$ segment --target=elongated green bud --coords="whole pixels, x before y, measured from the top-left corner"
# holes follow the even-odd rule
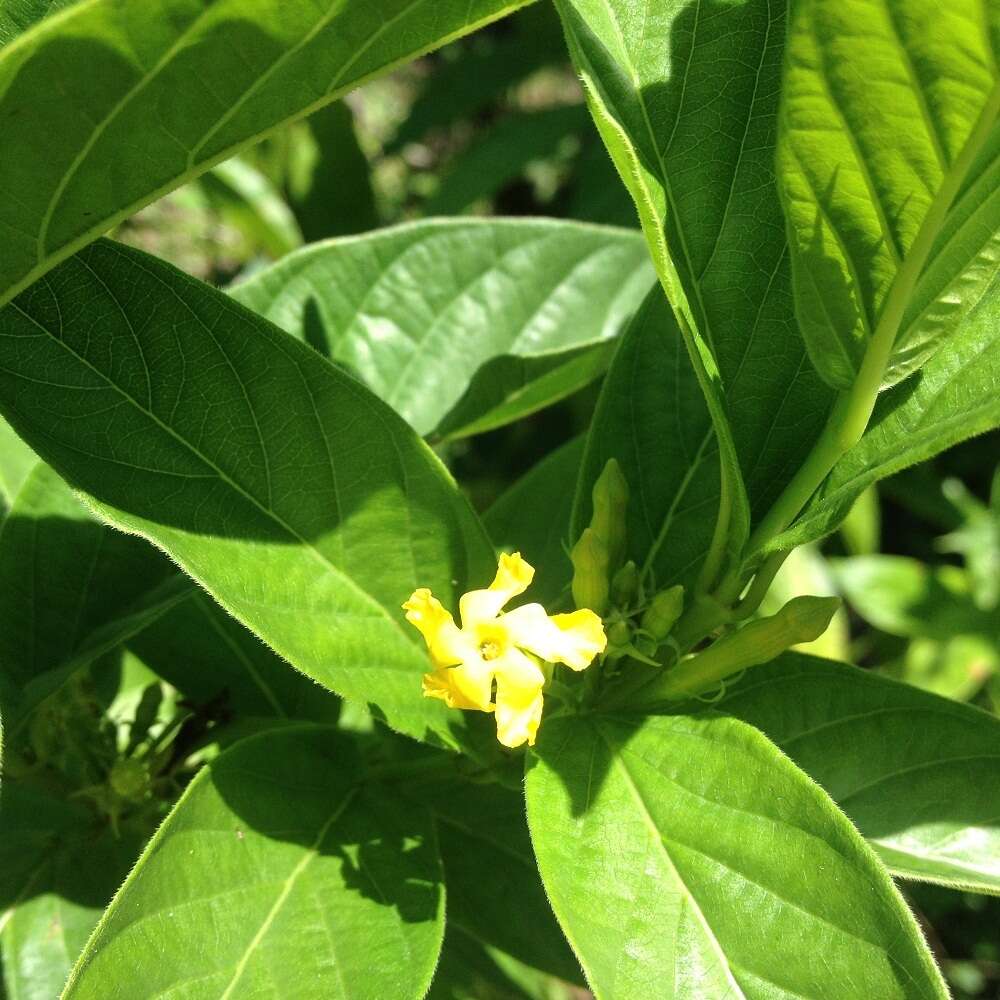
[[[633,560],[629,560],[616,571],[611,583],[611,595],[614,605],[621,608],[627,607],[635,598],[638,592],[639,584],[639,573],[637,565]]]
[[[719,640],[703,652],[680,664],[653,685],[642,692],[642,702],[647,703],[682,699],[710,691],[722,681],[750,667],[768,662],[794,645],[815,640],[825,631],[840,605],[839,598],[804,596],[791,600],[774,616],[751,622],[735,633]]]
[[[593,514],[590,526],[605,543],[609,557],[609,566],[612,571],[616,570],[624,558],[626,547],[626,516],[629,493],[628,485],[617,461],[613,458],[608,460],[592,491]]]
[[[657,593],[642,616],[641,627],[658,640],[665,639],[683,612],[684,602],[684,586],[676,585]]]
[[[608,570],[609,564],[608,550],[605,541],[591,528],[586,528],[569,554],[574,567],[572,585],[572,594],[577,608],[589,608],[599,615],[603,614],[607,607],[609,592]]]

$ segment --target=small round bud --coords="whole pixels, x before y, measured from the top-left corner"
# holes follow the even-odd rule
[[[611,585],[611,594],[614,605],[618,607],[627,607],[635,598],[638,592],[639,582],[639,572],[634,560],[628,560],[614,575]]]
[[[586,528],[569,555],[575,569],[572,584],[573,597],[577,608],[589,608],[600,616],[606,610],[609,593],[608,568],[608,551],[605,543],[592,528]]]
[[[627,646],[631,640],[631,631],[628,626],[624,621],[616,621],[607,630],[607,636],[609,645],[619,647]]]
[[[123,759],[115,762],[109,775],[109,784],[114,793],[123,799],[140,800],[148,789],[148,774],[146,768],[140,761],[129,759]]]
[[[657,593],[642,616],[641,623],[642,628],[659,641],[666,638],[683,611],[684,601],[684,589],[682,585],[676,585],[664,591]]]

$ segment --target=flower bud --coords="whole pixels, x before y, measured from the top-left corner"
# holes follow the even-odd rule
[[[839,598],[803,596],[790,600],[776,615],[750,622],[738,631],[723,638],[670,671],[653,687],[644,692],[644,703],[680,699],[705,693],[729,677],[753,666],[769,662],[791,647],[800,643],[813,641],[823,634],[840,605]]]
[[[682,613],[684,605],[684,586],[676,585],[657,593],[642,616],[641,627],[656,639],[661,640],[667,636]]]
[[[611,585],[611,595],[613,604],[619,608],[627,607],[635,598],[638,592],[639,582],[639,572],[634,560],[628,560],[614,575]]]
[[[609,645],[619,647],[627,646],[631,640],[631,631],[628,626],[624,621],[617,621],[610,626],[607,630],[607,634]]]
[[[609,567],[614,571],[622,562],[626,549],[626,516],[629,493],[628,485],[617,461],[613,457],[607,463],[594,485],[592,494],[593,508],[591,527],[604,542],[608,552]]]
[[[124,799],[135,801],[141,800],[149,787],[149,777],[145,766],[139,761],[131,759],[122,759],[115,762],[109,774],[109,784],[114,793]]]
[[[572,585],[572,594],[577,608],[589,608],[599,615],[606,610],[609,593],[608,568],[609,563],[608,550],[604,540],[591,528],[586,528],[569,554],[574,567]]]

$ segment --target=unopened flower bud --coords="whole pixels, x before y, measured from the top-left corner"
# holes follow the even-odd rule
[[[622,647],[627,646],[631,640],[631,631],[628,626],[624,621],[619,621],[614,623],[607,629],[607,633],[609,644],[613,646]]]
[[[601,537],[591,528],[586,528],[569,555],[575,569],[572,582],[572,594],[577,608],[589,608],[599,615],[606,610],[609,593],[608,571],[609,559],[607,546]]]
[[[657,593],[642,616],[641,623],[642,628],[658,640],[666,638],[683,611],[684,601],[684,589],[682,585],[675,585],[666,590]]]
[[[614,605],[618,607],[627,607],[636,597],[639,585],[639,572],[634,560],[628,560],[614,575],[611,585],[611,595]]]
[[[137,801],[142,798],[148,787],[148,774],[144,765],[139,761],[131,759],[123,759],[115,762],[109,774],[109,783],[115,794],[125,799]]]
[[[592,494],[593,514],[590,526],[604,542],[607,548],[610,568],[615,570],[624,558],[626,547],[626,516],[629,493],[628,485],[617,461],[613,458],[608,460],[601,474],[595,483]]]

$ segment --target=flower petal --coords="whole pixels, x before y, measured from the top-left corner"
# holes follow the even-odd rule
[[[431,593],[428,588],[419,588],[402,606],[406,613],[406,619],[420,631],[427,645],[435,668],[447,667],[461,662],[470,654],[469,642],[456,625],[451,615]]]
[[[463,629],[469,629],[479,624],[493,621],[504,606],[514,597],[523,593],[531,583],[535,570],[518,553],[508,554],[500,554],[498,569],[494,580],[488,589],[471,591],[462,596],[460,600],[460,612]]]
[[[487,704],[486,707],[471,700],[464,694],[462,688],[454,683],[455,679],[455,668],[443,668],[423,676],[423,696],[443,700],[449,708],[492,711],[492,705]]]
[[[506,626],[514,644],[535,654],[545,661],[562,663],[577,671],[584,669],[605,649],[607,641],[600,617],[590,610],[584,609],[567,614],[548,616],[541,604],[527,604],[503,615],[501,621]]]
[[[517,650],[512,650],[494,663],[496,670],[496,719],[498,741],[510,748],[515,748],[527,742],[529,746],[533,745],[542,714],[544,675],[540,667],[529,657]]]

